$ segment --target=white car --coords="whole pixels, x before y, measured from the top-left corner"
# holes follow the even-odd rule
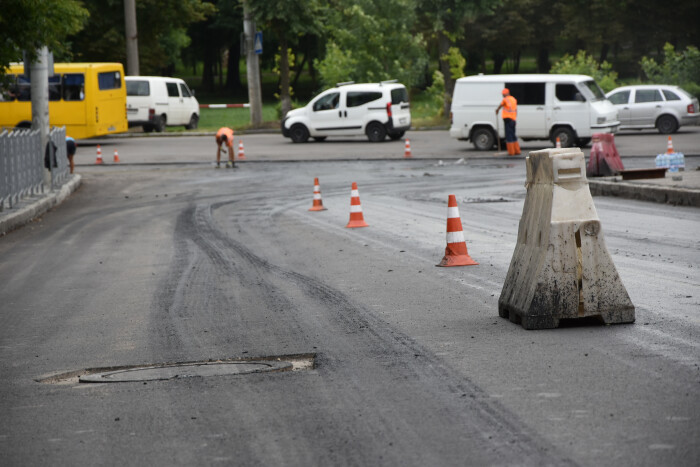
[[[323,141],[329,136],[356,136],[366,135],[371,142],[381,142],[388,136],[393,140],[399,140],[410,127],[411,121],[409,98],[405,86],[393,80],[376,83],[355,84],[351,83],[340,83],[334,87],[323,92],[317,96],[305,107],[289,111],[282,121],[281,126],[283,136],[291,138],[294,143],[304,143],[311,137],[318,141]]]
[[[184,81],[178,78],[146,76],[125,76],[127,91],[127,118],[129,127],[142,126],[145,132],[155,131],[160,132],[164,131],[166,126],[175,126],[184,125],[186,129],[197,129],[200,114],[198,102]]]
[[[634,129],[638,130],[656,128],[660,133],[665,134],[675,133],[680,126],[691,125],[697,125],[700,121],[700,110],[698,106],[698,100],[678,86],[662,85],[634,85],[616,88],[608,93],[607,97],[618,110],[618,117],[621,123],[620,129]]]

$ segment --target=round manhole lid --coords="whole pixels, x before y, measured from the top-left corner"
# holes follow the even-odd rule
[[[190,363],[137,367],[106,372],[96,373],[80,376],[79,381],[83,383],[139,382],[148,381],[168,380],[184,378],[250,374],[255,373],[291,370],[293,366],[291,362],[281,361],[247,361],[245,362],[220,362]]]

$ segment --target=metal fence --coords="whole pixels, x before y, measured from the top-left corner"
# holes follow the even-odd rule
[[[65,139],[65,127],[52,129],[49,136],[56,149],[54,154],[53,146],[49,144],[51,151],[41,148],[41,138],[38,130],[25,130],[3,131],[0,135],[0,212],[6,208],[12,208],[24,197],[43,194],[46,188],[44,182],[45,162],[52,161],[50,165],[52,185],[49,189],[57,189],[70,177]]]

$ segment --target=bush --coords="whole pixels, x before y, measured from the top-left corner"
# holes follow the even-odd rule
[[[696,96],[700,95],[700,85],[698,81],[700,78],[700,52],[695,46],[688,46],[684,52],[676,52],[672,44],[666,43],[664,47],[664,61],[659,64],[652,58],[643,57],[640,62],[642,69],[649,80],[659,84],[668,84],[681,86],[690,93]]]
[[[557,74],[579,74],[591,76],[606,93],[617,87],[617,82],[618,74],[612,70],[612,65],[606,61],[599,64],[592,56],[588,55],[583,50],[579,50],[574,57],[566,54],[552,66],[550,73]]]
[[[432,84],[426,89],[426,93],[429,98],[429,102],[433,103],[438,109],[438,115],[443,115],[443,104],[444,100],[445,88],[444,76],[442,72],[437,69],[433,74]]]

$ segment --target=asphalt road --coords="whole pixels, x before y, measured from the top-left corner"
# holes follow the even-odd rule
[[[637,312],[635,325],[577,326],[545,331],[527,331],[498,317],[497,302],[513,251],[525,193],[523,159],[500,158],[403,160],[403,143],[291,145],[260,134],[259,145],[284,148],[281,160],[314,157],[318,150],[342,159],[342,154],[399,148],[398,161],[248,162],[233,170],[212,168],[208,138],[151,138],[119,140],[120,158],[181,163],[99,167],[79,166],[85,182],[79,191],[43,218],[0,239],[0,455],[4,465],[614,465],[698,465],[700,461],[700,272],[700,210],[611,198],[595,198],[607,245]],[[315,354],[315,368],[284,372],[106,384],[78,383],[76,376],[88,368]],[[470,254],[481,265],[465,268],[436,268],[445,248],[446,195],[456,194]],[[352,181],[357,181],[368,229],[346,230]],[[310,212],[314,177],[320,177],[325,212]]]

